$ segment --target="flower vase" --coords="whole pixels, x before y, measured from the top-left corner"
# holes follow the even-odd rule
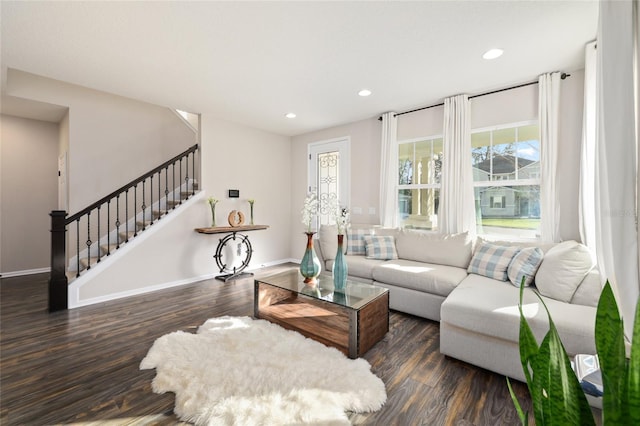
[[[212,229],[214,227],[216,227],[215,214],[215,206],[214,204],[210,204],[211,210],[212,220],[211,225]]]
[[[303,277],[305,277],[304,283],[311,284],[316,283],[316,277],[320,274],[321,266],[320,262],[313,248],[313,238],[314,232],[306,232],[307,238],[307,243],[305,252],[300,264],[300,272]]]
[[[344,253],[343,244],[344,235],[339,233],[338,238],[338,247],[332,270],[335,291],[339,291],[340,292],[344,291],[346,284],[348,272],[348,268]]]
[[[250,203],[250,225],[254,225],[254,207],[253,203]]]

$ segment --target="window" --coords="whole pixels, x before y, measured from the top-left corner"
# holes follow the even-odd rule
[[[509,238],[538,238],[540,220],[540,147],[538,126],[536,122],[529,122],[484,129],[473,130],[471,135],[472,159],[477,225],[478,235],[498,235]]]
[[[398,207],[399,223],[401,227],[433,230],[437,229],[437,217],[439,202],[439,195],[442,169],[443,147],[442,136],[424,140],[399,142],[398,153],[399,164],[398,169]]]

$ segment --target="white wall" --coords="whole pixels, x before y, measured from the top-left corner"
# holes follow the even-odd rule
[[[208,197],[212,196],[220,200],[216,207],[217,224],[226,225],[229,212],[233,210],[239,210],[245,213],[247,224],[249,220],[249,205],[246,199],[255,199],[255,224],[271,226],[268,230],[251,231],[247,233],[254,250],[250,266],[254,267],[290,259],[289,245],[292,228],[290,223],[291,199],[290,184],[296,178],[292,173],[291,141],[289,137],[270,133],[221,120],[204,113],[201,117],[202,135],[202,186]],[[226,192],[230,189],[240,190],[240,197],[236,199],[229,199]],[[201,235],[201,238],[211,240],[211,245],[223,236]],[[208,211],[208,206],[203,204],[202,209]],[[209,226],[208,221],[198,226]]]
[[[365,214],[352,216],[352,222],[378,224],[379,214],[372,216],[366,214],[368,206],[378,207],[380,170],[380,122],[374,118],[298,136],[292,138],[292,231],[292,257],[300,257],[302,227],[299,223],[299,214],[306,191],[307,156],[307,144],[314,142],[351,135],[351,201],[351,207],[360,206]],[[560,195],[560,238],[579,240],[578,217],[578,194],[580,149],[582,126],[583,91],[584,71],[577,71],[562,82],[559,132],[560,146],[558,157],[559,176],[557,184]],[[471,128],[478,128],[538,119],[538,86],[534,84],[520,88],[471,99]],[[398,140],[405,140],[442,134],[443,118],[443,107],[439,106],[412,113],[398,116]]]
[[[16,70],[9,69],[7,75],[7,94],[15,96],[69,107],[68,145],[69,149],[68,165],[69,213],[74,213],[169,159],[196,143],[195,135],[176,114],[166,108],[58,81]]]
[[[351,172],[350,177],[351,186],[350,207],[352,211],[351,222],[362,224],[379,224],[380,157],[381,145],[381,123],[376,116],[369,119],[301,135],[292,138],[291,160],[291,220],[292,224],[291,257],[297,259],[302,257],[306,240],[300,214],[307,190],[308,144],[346,136],[350,137]],[[362,208],[362,214],[353,214],[354,207]],[[369,214],[369,208],[375,209],[375,214]]]
[[[0,260],[0,272],[5,273],[36,270],[50,267],[50,211],[57,208],[57,178],[58,124],[36,120],[0,115],[1,134],[0,139],[0,186],[0,243],[2,256]]]

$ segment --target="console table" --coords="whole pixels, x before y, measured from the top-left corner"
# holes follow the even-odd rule
[[[227,234],[224,238],[220,239],[214,256],[217,265],[220,271],[223,275],[215,276],[216,279],[226,282],[242,276],[253,276],[252,273],[243,272],[249,264],[252,254],[252,247],[247,235],[238,233],[242,231],[264,230],[270,227],[266,225],[242,225],[234,227],[228,226],[200,228],[195,228],[195,231],[202,234]],[[245,256],[240,266],[229,267],[223,260],[223,251],[226,245],[231,242],[239,239],[237,250],[239,257],[242,253],[242,246],[245,245]]]

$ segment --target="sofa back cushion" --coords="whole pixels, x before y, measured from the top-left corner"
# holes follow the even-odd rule
[[[548,297],[569,303],[585,277],[594,266],[594,262],[587,247],[575,241],[565,241],[555,246],[546,253],[543,261],[539,268],[535,278],[535,284],[541,294]]]
[[[472,253],[472,241],[467,232],[456,234],[445,235],[441,234],[435,234],[412,230],[402,230],[396,233],[396,245],[397,253],[399,258],[421,262],[466,268],[468,267]]]

